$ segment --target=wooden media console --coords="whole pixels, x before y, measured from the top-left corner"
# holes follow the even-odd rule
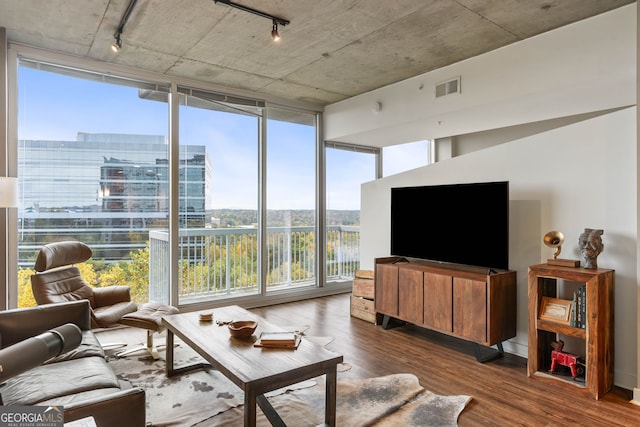
[[[479,347],[476,347],[476,358],[482,363],[503,354],[502,342],[516,336],[516,272],[439,263],[396,257],[387,257],[375,259],[375,306],[376,312],[384,315],[382,325],[387,330],[393,318],[422,327],[470,341],[480,346],[497,346],[498,351],[488,356],[481,356]]]

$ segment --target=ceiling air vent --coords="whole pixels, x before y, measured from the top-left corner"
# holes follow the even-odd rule
[[[457,76],[456,78],[443,82],[436,84],[435,89],[435,94],[436,98],[445,96],[456,93],[460,93],[460,88],[461,78]]]

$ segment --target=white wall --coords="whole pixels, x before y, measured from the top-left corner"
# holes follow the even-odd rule
[[[325,111],[325,139],[365,144],[382,145],[427,138],[447,137],[613,108],[630,107],[549,130],[544,130],[516,140],[362,185],[361,216],[361,268],[371,269],[375,257],[389,256],[389,216],[390,188],[397,186],[503,180],[510,180],[510,268],[518,272],[518,335],[505,345],[505,350],[526,357],[528,320],[527,309],[527,267],[550,258],[552,251],[542,244],[542,236],[551,229],[561,230],[566,236],[562,257],[579,259],[576,240],[585,227],[604,229],[605,249],[598,259],[599,267],[616,269],[615,326],[615,384],[630,389],[637,386],[638,336],[637,316],[638,306],[637,206],[636,63],[636,3],[619,9],[382,89],[329,106]],[[462,76],[462,94],[437,101],[424,90],[435,83],[457,75]],[[383,109],[376,117],[369,106],[375,99],[384,103]]]
[[[636,247],[636,108],[631,107],[620,111],[444,161],[436,164],[364,184],[362,188],[361,221],[361,268],[372,269],[375,257],[389,256],[389,232],[390,188],[404,186],[506,180],[510,181],[510,268],[518,273],[517,337],[504,345],[506,351],[527,357],[528,324],[527,303],[527,268],[552,256],[553,251],[542,244],[542,236],[553,228],[566,234],[561,258],[581,259],[577,249],[578,236],[586,227],[604,229],[604,251],[598,258],[598,267],[616,269],[615,325],[615,383],[631,390],[636,386],[636,342],[637,338],[636,315],[637,306]],[[476,242],[482,251],[481,240]]]

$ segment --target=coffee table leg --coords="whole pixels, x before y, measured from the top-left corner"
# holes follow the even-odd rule
[[[244,409],[244,427],[256,427],[256,395],[254,391],[250,390],[245,390]]]
[[[337,426],[336,425],[336,408],[337,386],[337,365],[331,368],[326,374],[325,419],[325,425],[333,427]]]
[[[166,349],[165,353],[166,365],[166,374],[169,378],[169,376],[173,375],[174,371],[174,350],[173,352],[174,346],[174,335],[172,331],[167,329],[166,334]]]
[[[166,359],[165,364],[166,376],[169,377],[191,371],[198,369],[207,368],[211,368],[211,365],[207,363],[197,363],[192,365],[175,368],[174,365],[174,334],[171,330],[167,329],[166,334]]]

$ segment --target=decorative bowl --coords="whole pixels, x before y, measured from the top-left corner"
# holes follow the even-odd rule
[[[253,334],[257,327],[257,322],[253,321],[247,321],[237,321],[231,322],[228,326],[231,336],[236,337],[248,337]]]

